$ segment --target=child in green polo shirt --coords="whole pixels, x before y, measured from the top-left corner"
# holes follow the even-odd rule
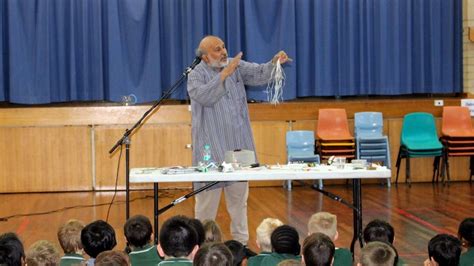
[[[161,256],[166,259],[158,264],[160,266],[174,265],[175,266],[189,266],[193,264],[192,260],[198,249],[199,249],[197,232],[191,224],[188,217],[183,216],[174,216],[164,222],[160,231],[159,240],[158,251]]]
[[[337,216],[328,212],[319,212],[314,214],[313,214],[308,222],[308,235],[315,233],[322,233],[326,235],[335,243],[338,238],[337,223]],[[334,266],[352,266],[352,254],[349,249],[336,247],[334,257]]]
[[[271,218],[265,218],[256,229],[256,242],[257,246],[260,250],[259,254],[248,259],[248,266],[259,266],[261,262],[265,257],[270,255],[272,252],[271,239],[271,235],[275,229],[284,224],[279,219]]]
[[[60,245],[64,252],[64,256],[60,260],[60,266],[65,266],[78,265],[85,261],[83,254],[83,246],[81,240],[81,231],[85,226],[83,222],[75,219],[71,219],[61,226],[58,230],[57,235]]]
[[[458,236],[461,241],[463,249],[466,249],[466,252],[462,253],[460,259],[459,266],[470,266],[474,265],[474,218],[466,218],[460,225],[458,231]]]
[[[153,236],[152,227],[150,220],[145,216],[141,215],[135,215],[127,220],[124,226],[124,233],[127,240],[127,244],[131,251],[129,255],[132,266],[136,265],[145,266],[154,266],[163,260],[159,256],[156,245],[152,243]]]
[[[275,266],[280,262],[284,260],[291,259],[301,260],[300,252],[299,235],[297,231],[294,227],[287,225],[283,225],[278,227],[272,232],[271,239],[271,243],[273,250],[271,254],[263,259],[260,265],[263,266]]]

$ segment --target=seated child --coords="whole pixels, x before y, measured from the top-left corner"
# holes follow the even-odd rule
[[[360,266],[396,266],[398,258],[398,254],[393,246],[385,242],[376,241],[372,241],[364,246],[361,250],[360,261],[357,265]]]
[[[101,252],[96,258],[95,262],[95,266],[129,266],[130,264],[129,258],[126,253],[119,251],[112,250],[108,250],[108,251]]]
[[[205,234],[204,242],[206,243],[215,242],[223,242],[221,229],[220,228],[218,224],[213,220],[208,219],[203,221],[203,225]]]
[[[209,243],[205,243],[197,252],[194,258],[193,266],[233,266],[233,256],[231,252],[224,243],[218,242],[211,242]]]
[[[264,258],[272,253],[271,239],[271,235],[275,229],[284,224],[280,220],[272,218],[265,218],[256,229],[256,242],[257,246],[260,250],[259,254],[248,259],[248,266],[258,266]]]
[[[84,223],[82,221],[71,219],[61,226],[59,228],[57,234],[58,240],[60,245],[64,252],[64,256],[60,258],[60,266],[67,266],[80,264],[84,261],[83,252],[83,246],[81,240],[81,232],[84,227]]]
[[[166,259],[157,265],[192,265],[194,256],[199,248],[198,243],[198,237],[194,227],[190,225],[189,218],[183,216],[174,216],[164,222],[161,228],[159,238],[158,253]]]
[[[379,219],[375,219],[368,223],[364,229],[363,234],[364,243],[368,243],[374,241],[378,241],[387,243],[393,245],[394,240],[395,236],[394,228],[387,222]],[[405,265],[405,262],[399,257],[397,265],[402,266],[400,265]]]
[[[467,218],[463,220],[459,226],[458,232],[458,236],[461,241],[462,245],[467,251],[462,254],[460,258],[459,266],[470,266],[474,265],[474,218]]]
[[[23,244],[16,234],[11,232],[0,235],[0,265],[20,266],[25,264],[25,256]]]
[[[106,222],[101,220],[97,220],[89,224],[82,229],[81,234],[81,241],[83,245],[84,251],[91,257],[87,262],[88,266],[94,265],[95,259],[97,255],[104,251],[111,250],[115,247],[117,243],[116,241],[115,232],[112,226]]]
[[[292,259],[301,260],[300,252],[299,235],[295,228],[291,226],[287,225],[283,225],[276,228],[273,232],[271,236],[271,243],[273,251],[270,255],[265,257],[262,261],[260,265],[263,266],[272,266],[276,265],[280,262],[287,259]]]
[[[141,265],[145,266],[150,265],[156,265],[162,261],[158,254],[157,247],[152,243],[153,239],[153,233],[152,226],[150,220],[146,216],[140,215],[135,215],[127,220],[124,226],[124,232],[127,242],[128,247],[131,249],[129,256],[132,265]]]
[[[189,223],[193,226],[196,231],[198,238],[198,245],[200,246],[204,243],[205,239],[205,230],[203,224],[199,219],[195,218],[190,218]]]
[[[308,266],[331,266],[333,263],[335,248],[334,244],[328,236],[322,233],[314,233],[305,238],[303,245],[302,253],[303,257],[303,262]]]
[[[46,240],[39,240],[30,246],[26,253],[26,265],[31,266],[57,265],[59,264],[60,260],[60,255],[55,245],[50,242]]]
[[[337,223],[337,216],[327,212],[319,212],[312,215],[308,222],[308,235],[315,233],[322,233],[326,235],[335,243],[338,238]],[[334,264],[336,266],[352,266],[352,254],[349,249],[335,247]]]
[[[429,257],[424,263],[425,266],[429,265],[434,266],[456,266],[459,264],[461,251],[461,242],[455,237],[450,235],[444,234],[438,234],[429,241],[428,248],[428,253]]]
[[[228,248],[231,252],[233,256],[233,266],[236,266],[247,265],[247,258],[244,245],[238,241],[234,240],[229,240],[224,242],[224,243]]]

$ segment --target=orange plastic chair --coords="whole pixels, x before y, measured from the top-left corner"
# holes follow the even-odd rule
[[[469,109],[467,107],[457,106],[447,106],[443,108],[442,123],[442,133],[443,137],[450,138],[471,138],[474,142],[474,129],[472,125],[470,113]]]
[[[345,109],[319,109],[319,116],[316,130],[317,134],[318,148],[322,159],[327,159],[332,156],[344,157],[347,159],[355,158],[355,145],[354,138],[350,132],[346,113]]]
[[[348,141],[354,141],[354,137],[352,136],[350,132],[346,113],[345,109],[319,109],[318,121],[317,126],[317,138],[324,141],[337,141],[341,142]]]
[[[469,179],[471,183],[474,172],[474,129],[472,123],[469,109],[467,107],[457,106],[447,106],[443,108],[442,123],[442,135],[441,140],[444,147],[444,151],[443,158],[445,162],[445,169],[448,181],[450,180],[449,165],[449,157],[470,157],[470,175]]]

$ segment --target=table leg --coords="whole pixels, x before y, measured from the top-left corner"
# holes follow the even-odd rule
[[[350,250],[354,255],[354,250],[355,242],[358,240],[361,248],[363,246],[362,235],[362,211],[361,188],[361,183],[360,179],[354,179],[353,182],[353,204],[355,208],[353,211],[353,238],[351,242]]]
[[[155,244],[158,244],[158,237],[159,233],[158,222],[158,212],[159,208],[158,203],[158,187],[159,189],[158,183],[155,182],[154,185],[154,240]]]

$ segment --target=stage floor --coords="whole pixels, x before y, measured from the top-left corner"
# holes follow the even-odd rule
[[[390,188],[382,185],[362,185],[363,225],[376,218],[388,220],[395,228],[395,246],[403,260],[412,265],[420,265],[427,256],[427,244],[430,238],[439,233],[446,233],[457,235],[457,228],[462,219],[474,216],[474,186],[466,182],[456,182],[448,186],[419,183],[413,184],[411,188],[404,184]],[[18,233],[24,242],[26,248],[34,242],[41,239],[53,241],[59,245],[56,239],[56,233],[59,226],[69,219],[75,218],[87,223],[99,219],[106,220],[108,207],[114,192],[76,192],[72,193],[0,194],[0,218],[8,218],[7,221],[0,221],[0,233],[11,231]],[[327,211],[337,215],[338,221],[339,238],[336,242],[336,246],[349,248],[352,237],[352,210],[340,203],[328,198],[306,186],[293,188],[290,193],[281,187],[251,188],[248,204],[250,238],[249,245],[252,249],[257,250],[255,243],[255,229],[264,218],[274,217],[297,228],[301,241],[307,234],[307,221],[312,214],[319,211]],[[118,244],[116,248],[122,250],[125,246],[123,227],[125,220],[125,193],[119,191],[111,208],[108,221],[116,230]],[[153,210],[153,191],[133,191],[131,195],[131,215],[144,214],[152,220]],[[160,224],[171,216],[179,214],[193,216],[194,199],[190,198],[167,211],[160,218]],[[189,190],[161,190],[159,203],[161,207],[168,205],[171,201],[186,194]],[[229,226],[229,217],[225,210],[225,205],[222,199],[217,221],[221,226],[226,240],[230,239]],[[352,199],[352,186],[325,186],[326,190],[339,196],[348,201]],[[356,256],[359,251],[357,243]],[[36,215],[30,215],[34,213],[43,213]]]

